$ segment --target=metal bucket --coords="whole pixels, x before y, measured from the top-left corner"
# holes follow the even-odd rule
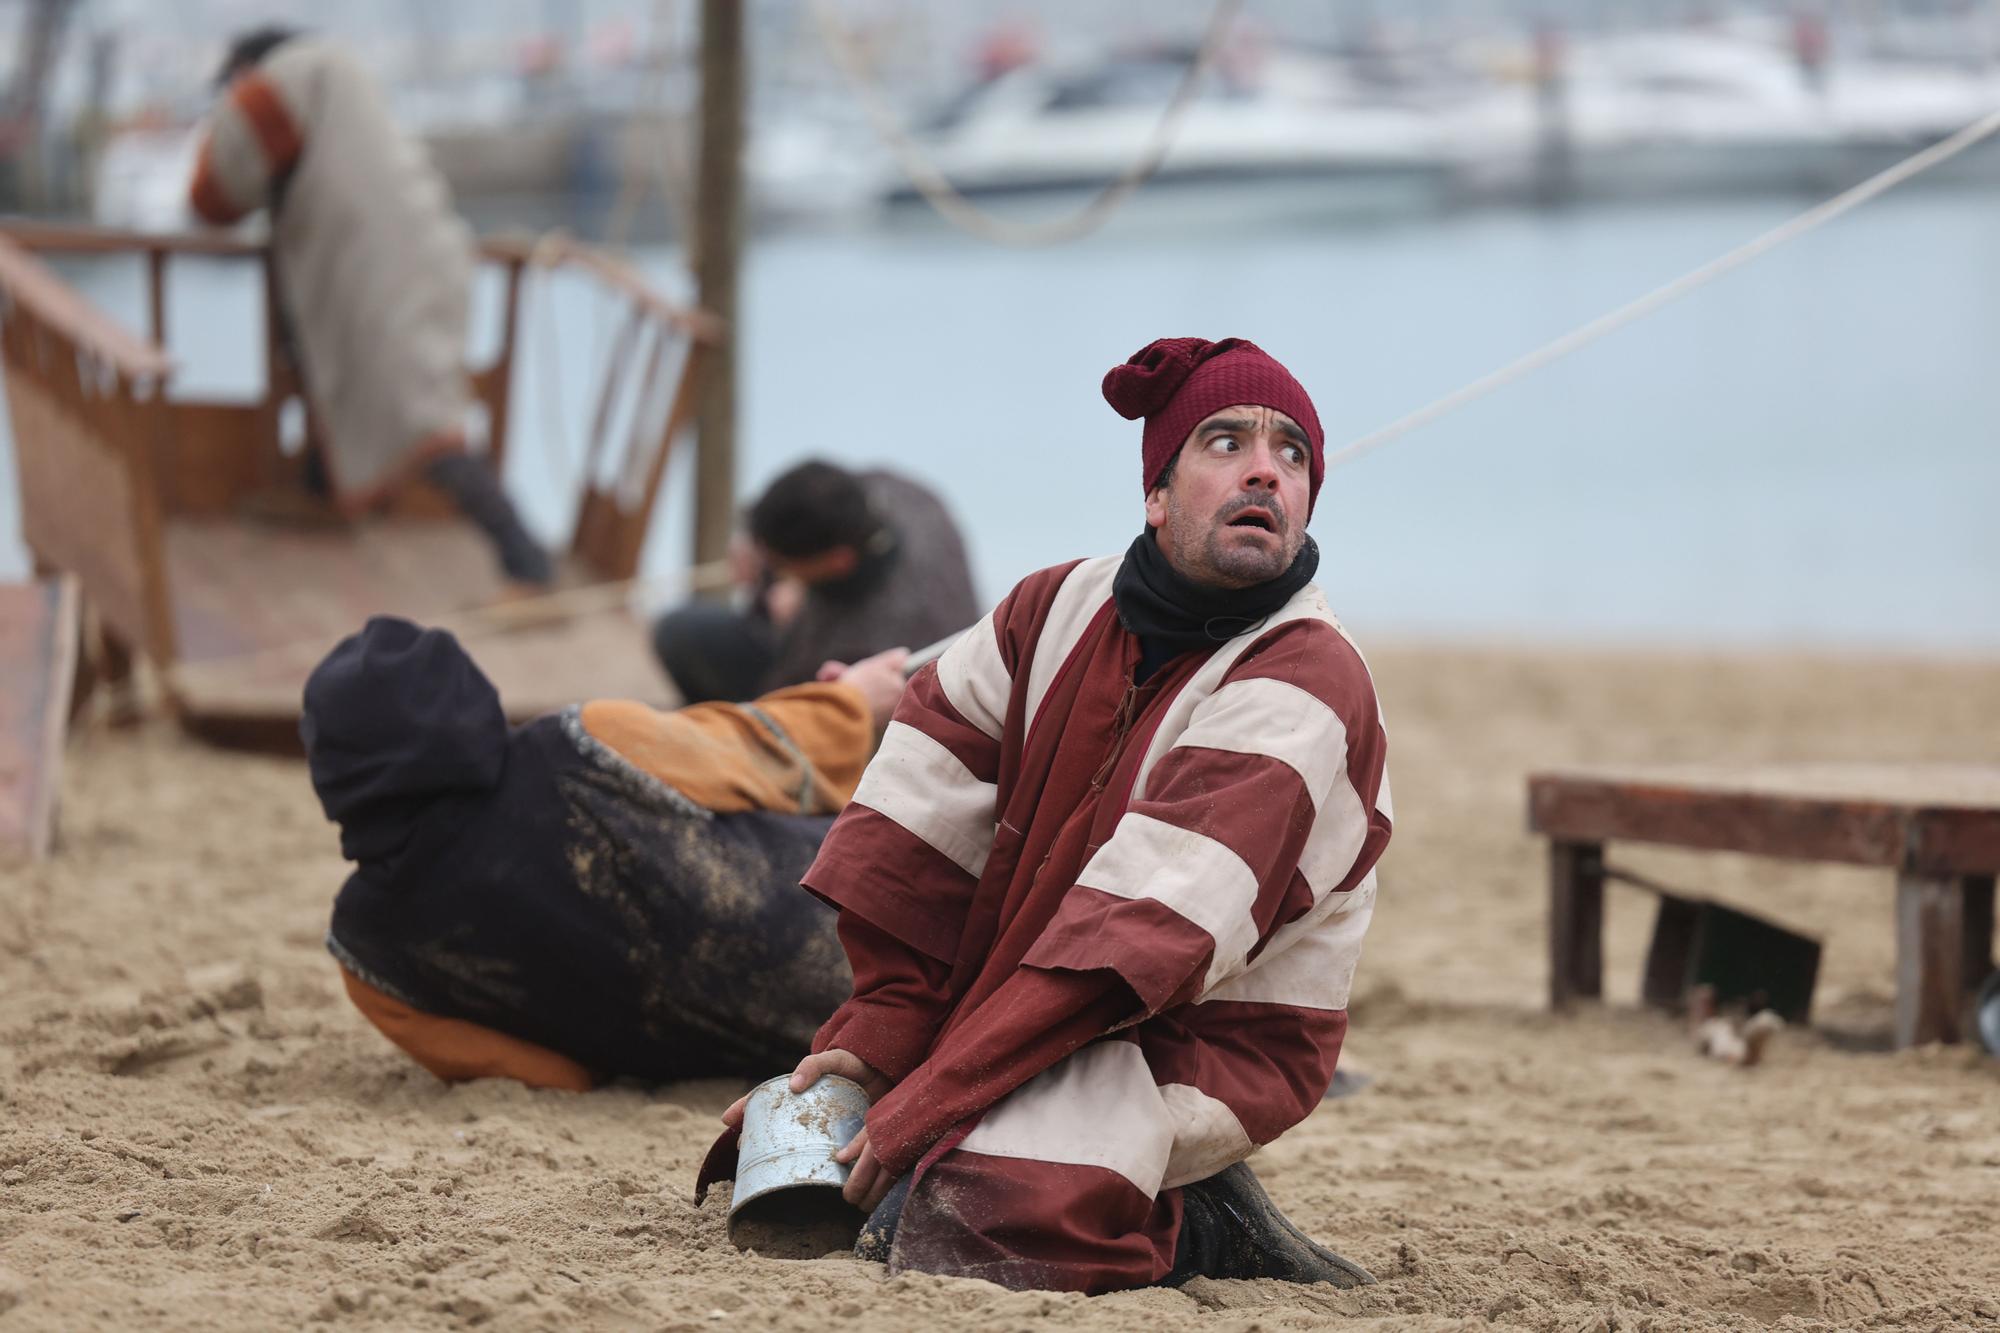
[[[1974,1003],[1973,1016],[1975,1033],[1980,1044],[1990,1053],[2000,1057],[2000,971],[1995,971],[1983,984]]]
[[[748,1096],[738,1148],[738,1164],[728,1221],[728,1234],[733,1244],[772,1257],[818,1257],[836,1249],[850,1249],[866,1217],[840,1197],[851,1168],[832,1159],[862,1128],[869,1100],[859,1085],[845,1078],[825,1074],[800,1094],[789,1092],[789,1073],[760,1083]]]

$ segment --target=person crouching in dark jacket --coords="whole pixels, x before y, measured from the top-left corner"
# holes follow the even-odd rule
[[[816,459],[795,466],[775,479],[747,511],[747,534],[739,534],[732,554],[742,605],[697,601],[665,613],[652,628],[655,654],[683,697],[691,702],[749,699],[762,692],[812,680],[822,661],[855,661],[896,645],[921,648],[967,627],[985,611],[975,595],[964,540],[938,495],[917,482],[887,470],[856,472]]]

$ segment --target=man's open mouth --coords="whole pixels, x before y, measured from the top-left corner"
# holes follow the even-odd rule
[[[1248,509],[1228,520],[1227,527],[1251,527],[1275,534],[1277,530],[1275,519],[1266,511],[1259,509]]]

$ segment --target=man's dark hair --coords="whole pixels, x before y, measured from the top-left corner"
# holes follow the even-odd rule
[[[815,460],[797,465],[772,481],[748,512],[751,537],[776,555],[788,559],[805,559],[842,546],[861,547],[880,526],[860,477],[831,463]]]
[[[301,30],[281,25],[268,25],[241,33],[233,40],[225,57],[215,76],[214,86],[219,89],[225,87],[240,74],[260,64],[272,51],[301,34]]]
[[[1152,492],[1169,486],[1176,472],[1179,456],[1178,450],[1167,461],[1148,488],[1148,495]]]

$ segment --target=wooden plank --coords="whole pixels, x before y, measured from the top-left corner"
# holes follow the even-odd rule
[[[1576,999],[1602,997],[1603,860],[1601,843],[1552,840],[1549,855],[1550,891],[1550,994],[1552,1007],[1561,1008]]]
[[[304,532],[221,521],[185,521],[172,524],[168,542],[184,658],[171,678],[178,713],[189,730],[219,743],[295,752],[301,691],[309,671],[340,638],[359,629],[370,614],[394,614],[423,623],[462,626],[467,648],[494,681],[510,714],[520,720],[585,698],[624,697],[667,706],[674,694],[653,660],[644,629],[621,609],[583,614],[558,623],[497,633],[473,629],[465,612],[500,600],[503,582],[487,543],[470,525],[384,520],[365,524],[357,536]],[[584,582],[573,563],[564,567],[564,582]]]
[[[653,660],[643,626],[624,612],[595,612],[561,624],[505,633],[462,635],[464,646],[498,690],[508,719],[517,724],[576,703],[601,698],[629,698],[661,708],[675,707],[680,701]],[[190,733],[213,744],[277,754],[300,755],[299,722],[303,685],[312,668],[345,635],[361,628],[360,620],[294,654],[280,654],[280,660],[247,663],[239,677],[228,663],[184,669],[179,706],[180,721]]]
[[[1900,1048],[1933,1042],[1954,1042],[1962,1040],[1969,985],[1964,970],[1966,956],[1965,927],[1966,898],[1960,878],[1906,873],[1898,875],[1896,908],[1898,973],[1894,1029],[1895,1045]]]
[[[62,751],[69,718],[72,688],[76,675],[80,615],[78,581],[72,576],[0,587],[0,862],[44,859],[51,848],[60,786]]]
[[[1906,867],[1927,873],[1945,875],[1979,874],[2000,871],[2000,815],[1990,811],[1975,813],[1960,809],[1924,808],[1911,812],[1907,836]]]
[[[268,483],[269,459],[277,455],[277,446],[269,431],[270,415],[264,404],[170,400],[158,405],[167,422],[159,438],[160,455],[156,471],[161,487],[161,507],[169,517],[187,515],[233,515],[242,500]]]
[[[26,249],[47,253],[112,255],[157,252],[169,255],[192,255],[214,257],[257,257],[269,249],[265,240],[228,231],[157,232],[12,218],[0,221],[0,236]],[[561,260],[603,268],[605,278],[644,287],[645,279],[606,253],[575,242],[567,242]],[[482,238],[477,243],[482,258],[498,262],[524,262],[533,250],[533,243],[520,238],[503,236]],[[676,309],[661,299],[664,309]]]
[[[132,642],[147,641],[147,553],[130,517],[139,501],[131,459],[122,445],[108,434],[115,417],[104,400],[85,399],[57,357],[52,365],[39,366],[35,353],[21,346],[33,337],[10,320],[6,328],[6,397],[11,416],[23,540],[39,564],[80,576],[95,613]]]
[[[1747,769],[1732,778],[1727,770],[1703,770],[1696,776],[1665,770],[1632,774],[1542,773],[1530,778],[1530,826],[1554,838],[1578,841],[1635,840],[1701,849],[1913,869],[1940,874],[2000,870],[2000,767],[1974,765],[1860,765],[1842,769],[1825,766]]]
[[[172,371],[172,362],[160,348],[123,328],[64,282],[54,272],[14,242],[0,234],[0,290],[35,321],[111,366],[118,375],[129,380],[158,382]],[[15,311],[9,311],[9,319],[18,317]]]
[[[1693,848],[1884,866],[1900,864],[1904,847],[1904,819],[1891,805],[1815,800],[1537,776],[1530,780],[1531,828],[1556,838],[1643,841]]]
[[[47,253],[106,254],[142,253],[155,250],[163,253],[214,256],[255,255],[266,249],[265,242],[222,231],[161,233],[10,218],[0,224],[0,235],[22,247]]]
[[[1687,763],[1576,767],[1548,771],[1535,775],[1580,784],[1600,784],[1728,793],[1746,796],[1887,804],[1905,808],[2000,808],[2000,761],[1975,762],[1809,762]]]

